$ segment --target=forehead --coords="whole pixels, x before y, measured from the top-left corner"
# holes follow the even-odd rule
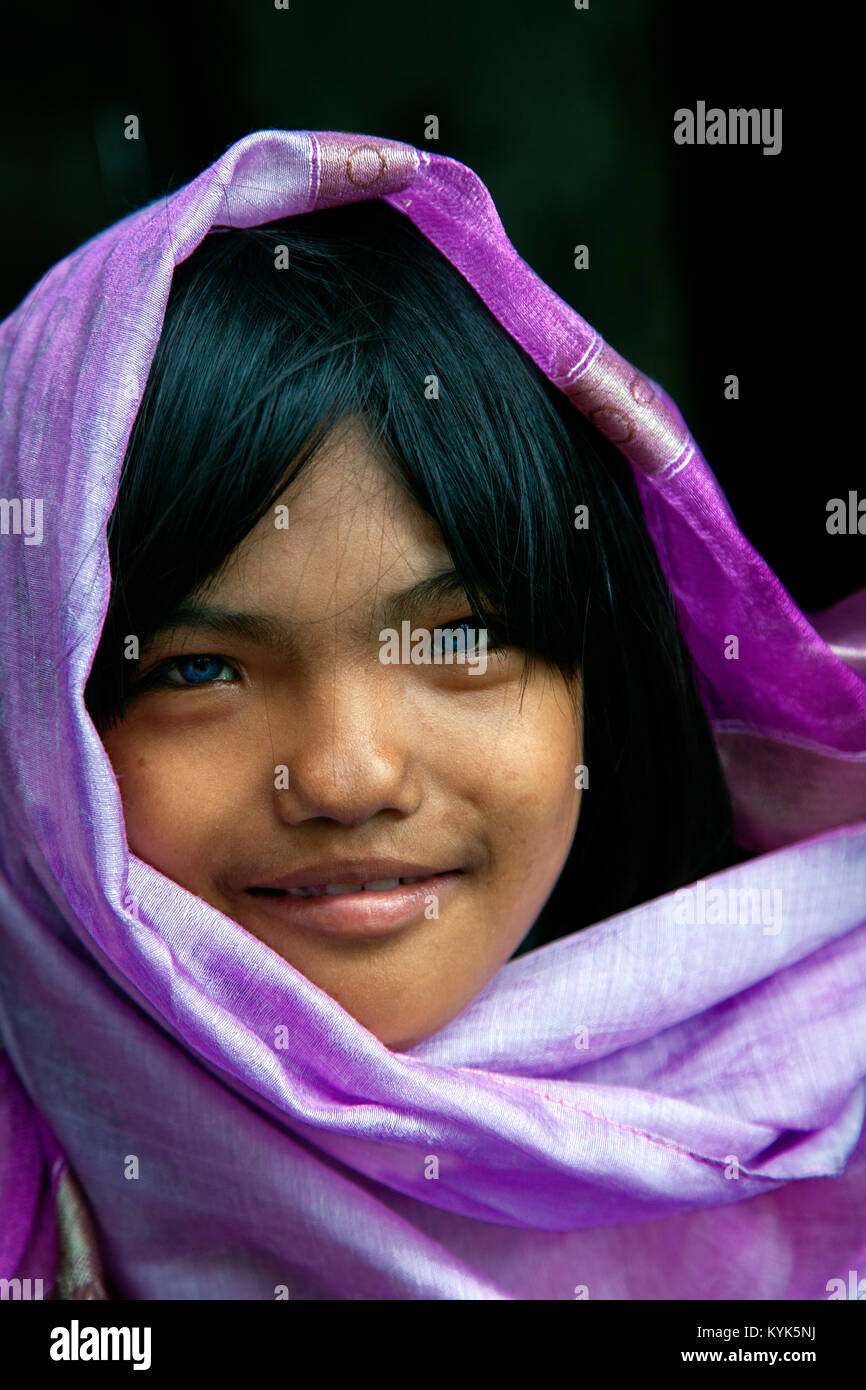
[[[342,421],[236,550],[207,594],[224,602],[256,601],[257,606],[290,605],[297,619],[323,619],[366,603],[368,608],[384,596],[442,569],[451,560],[436,522],[414,502],[380,452],[373,447],[362,421]]]

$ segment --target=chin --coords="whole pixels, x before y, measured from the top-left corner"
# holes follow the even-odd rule
[[[420,1028],[409,1031],[404,1028],[403,1030],[374,1027],[369,1027],[369,1031],[389,1050],[396,1053],[405,1052],[418,1045],[434,1034],[442,1024],[435,1027]]]

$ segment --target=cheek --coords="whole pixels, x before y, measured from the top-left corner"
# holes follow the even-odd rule
[[[225,758],[225,749],[207,741],[187,740],[183,746],[135,728],[106,734],[103,741],[119,785],[129,846],[133,852],[171,877],[177,878],[176,868],[187,882],[233,807],[239,806],[242,758]]]
[[[575,787],[576,769],[582,761],[582,731],[571,707],[552,695],[538,699],[528,692],[522,715],[500,725],[493,740],[484,745],[482,755],[476,762],[473,782],[478,803],[484,806],[486,820],[500,848],[499,865],[511,878],[520,873],[540,877],[559,872],[573,840],[582,793]]]

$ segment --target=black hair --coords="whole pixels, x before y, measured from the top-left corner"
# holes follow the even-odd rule
[[[170,611],[213,576],[345,415],[362,417],[409,494],[437,522],[475,613],[493,633],[526,652],[527,668],[539,659],[583,686],[586,787],[572,850],[552,896],[518,953],[709,874],[743,857],[732,839],[729,795],[671,594],[661,571],[627,461],[545,377],[451,264],[403,214],[377,199],[301,215],[254,229],[214,229],[174,274],[164,325],[132,434],[108,531],[113,590],[85,699],[100,732],[120,720],[136,666],[122,657],[125,634],[137,634],[142,647]],[[574,510],[587,506],[588,528],[575,529]]]

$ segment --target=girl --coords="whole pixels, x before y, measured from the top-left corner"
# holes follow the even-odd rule
[[[0,1184],[0,1210],[11,1221],[0,1274],[44,1279],[56,1297],[548,1298],[645,1296],[651,1269],[657,1297],[815,1297],[865,1249],[851,1211],[866,1182],[862,1131],[866,688],[853,660],[828,647],[745,540],[672,402],[541,284],[508,244],[483,185],[457,162],[361,135],[264,132],[241,141],[193,184],[112,228],[52,271],[4,326],[4,492],[43,503],[44,544],[4,536],[4,754],[17,810],[4,824],[0,1003],[7,1121],[28,1137]],[[832,1215],[816,1231],[809,1203],[832,1174]],[[851,607],[833,614],[835,646],[852,646]],[[750,1243],[749,1288],[729,1251]],[[790,794],[807,769],[813,794]]]

